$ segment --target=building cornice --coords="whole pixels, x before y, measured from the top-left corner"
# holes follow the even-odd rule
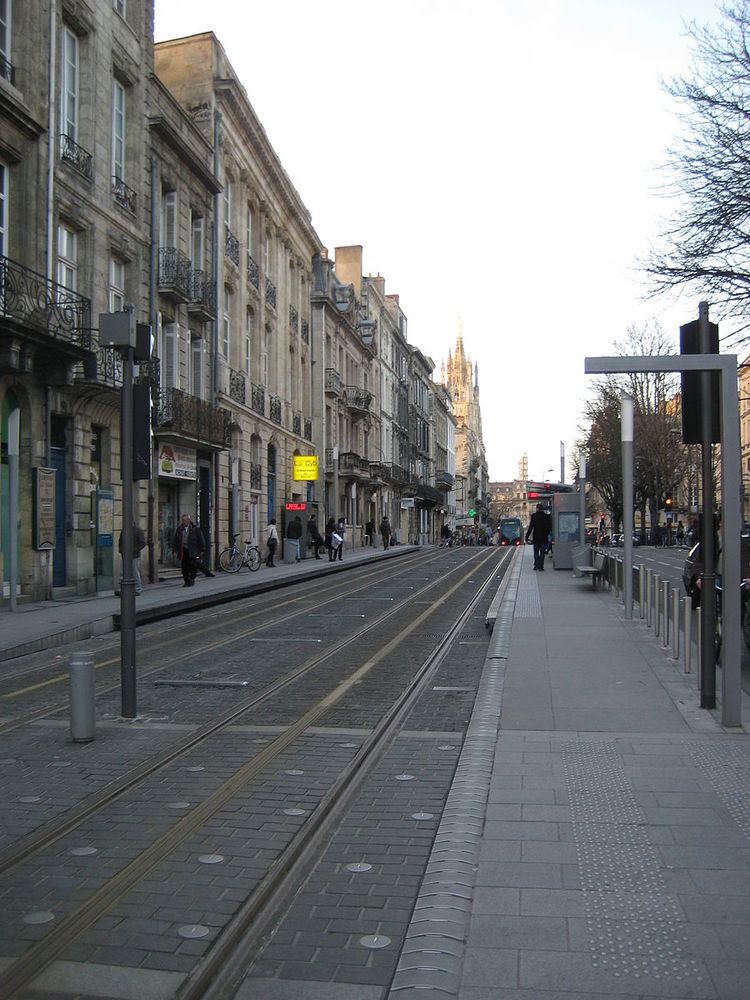
[[[179,158],[201,181],[213,194],[219,193],[224,187],[212,171],[199,158],[179,134],[167,117],[159,115],[148,117],[148,125],[152,132],[157,135],[176,153]]]

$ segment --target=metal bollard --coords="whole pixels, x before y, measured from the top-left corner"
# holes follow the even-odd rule
[[[644,565],[640,564],[638,568],[638,582],[639,604],[639,616],[642,621],[646,616],[646,603],[645,599],[646,585],[646,573]]]
[[[662,645],[665,649],[669,646],[670,634],[670,585],[668,581],[664,581],[662,585],[663,628],[663,634]]]
[[[683,602],[684,610],[684,673],[691,673],[692,643],[692,610],[690,597],[686,597]]]
[[[652,578],[653,572],[651,568],[646,568],[646,625],[651,628],[653,611],[652,602]]]
[[[93,740],[95,735],[95,700],[94,677],[94,658],[92,652],[77,652],[71,655],[69,666],[70,672],[70,729],[71,739],[75,742],[88,742]]]
[[[702,652],[701,647],[701,635],[702,631],[701,616],[699,612],[696,617],[696,629],[697,647],[696,652],[697,674],[697,685],[699,692],[701,689]]]
[[[673,623],[672,640],[672,659],[679,660],[680,636],[680,595],[678,587],[674,586],[672,593],[672,619]]]
[[[661,574],[655,572],[653,576],[654,598],[654,635],[659,638],[660,632],[660,626],[661,610],[660,606],[661,584]]]

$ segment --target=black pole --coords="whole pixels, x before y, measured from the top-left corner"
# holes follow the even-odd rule
[[[123,350],[123,376],[121,418],[121,467],[122,489],[122,568],[120,624],[121,642],[121,712],[123,718],[136,718],[135,606],[135,583],[133,565],[134,537],[133,518],[133,347],[128,347]]]
[[[716,617],[714,508],[712,457],[712,410],[711,387],[712,373],[705,371],[701,373],[701,440],[702,462],[702,509],[703,515],[700,541],[703,570],[701,577],[701,708],[712,709],[716,708],[716,673],[715,650]],[[699,305],[699,321],[700,353],[711,353],[708,303],[702,301]]]

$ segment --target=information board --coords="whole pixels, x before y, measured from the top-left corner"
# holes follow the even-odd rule
[[[318,457],[314,455],[305,456],[295,455],[293,459],[292,479],[298,481],[314,481],[318,479]]]

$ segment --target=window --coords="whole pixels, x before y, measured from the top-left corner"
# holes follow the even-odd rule
[[[249,377],[251,373],[251,357],[253,333],[254,319],[252,310],[248,309],[246,315],[246,323],[244,343],[244,370]]]
[[[225,230],[231,231],[232,209],[232,180],[228,176],[225,181],[224,194],[223,192],[224,210],[224,220]]]
[[[161,205],[160,234],[160,248],[172,248],[176,246],[176,191],[166,191],[162,190]]]
[[[202,270],[204,262],[204,237],[205,233],[204,224],[204,219],[199,216],[193,215],[191,221],[191,263],[194,270]]]
[[[252,257],[253,251],[253,243],[254,221],[252,208],[248,205],[246,223],[246,244],[248,257]]]
[[[0,0],[0,56],[10,63],[11,58],[11,0]]]
[[[192,334],[190,344],[190,376],[189,385],[191,394],[202,399],[203,396],[204,372],[204,343],[203,338],[193,335]]]
[[[0,162],[0,257],[7,255],[7,215],[8,193],[8,168],[4,163]]]
[[[79,41],[77,37],[70,29],[66,27],[63,34],[61,97],[61,123],[60,132],[75,143],[78,137],[78,96],[79,74]]]
[[[58,227],[58,255],[57,278],[58,284],[74,291],[76,290],[77,258],[77,233],[61,223]]]
[[[109,312],[119,312],[125,310],[125,263],[115,258],[110,258],[110,265],[109,290]]]
[[[179,326],[173,322],[161,324],[160,331],[161,387],[165,389],[176,387],[178,382],[178,362]]]
[[[267,231],[265,238],[264,245],[264,271],[267,276],[271,277],[272,273],[271,268],[271,240],[270,235]]]
[[[126,15],[126,0],[113,0],[113,7],[114,11],[118,14],[124,19]]]
[[[229,350],[232,304],[232,294],[230,289],[225,286],[224,291],[224,304],[222,328],[222,341],[221,346],[222,356],[227,360],[229,356]]]
[[[113,80],[113,109],[112,132],[112,173],[114,178],[118,180],[124,180],[125,160],[125,89],[118,80]]]

